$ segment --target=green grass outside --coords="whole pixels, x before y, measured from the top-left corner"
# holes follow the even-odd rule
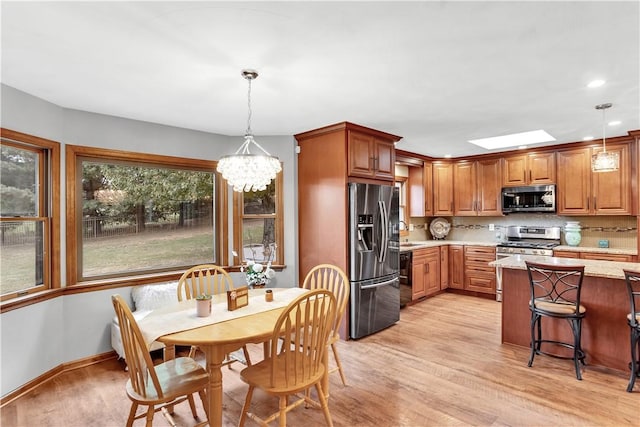
[[[193,265],[212,261],[213,236],[209,227],[175,230],[158,233],[142,233],[133,235],[102,238],[88,241],[84,246],[83,261],[85,277],[119,273],[135,269],[139,271],[141,266],[145,269],[154,269]],[[0,292],[4,294],[28,288],[34,284],[34,245],[20,245],[0,248]]]

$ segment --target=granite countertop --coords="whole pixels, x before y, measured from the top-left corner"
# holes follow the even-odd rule
[[[406,242],[400,242],[400,253],[414,250],[447,245],[463,245],[486,246],[494,247],[502,242],[472,241],[440,240],[426,240],[424,241],[415,241],[407,242],[411,245],[402,245]],[[556,250],[575,252],[587,252],[611,254],[632,255],[637,255],[637,249],[613,248],[585,247],[561,245],[554,248]]]
[[[585,276],[600,277],[618,279],[624,280],[625,277],[622,269],[640,271],[640,263],[628,262],[618,262],[608,261],[590,260],[571,258],[564,258],[540,256],[528,255],[514,255],[509,257],[504,258],[488,263],[491,266],[502,268],[526,270],[525,261],[554,265],[585,266]]]
[[[612,254],[633,255],[637,255],[637,249],[611,248],[587,247],[560,245],[562,246],[556,246],[553,250],[560,250],[570,252],[584,252],[605,253]]]
[[[400,242],[400,252],[406,252],[415,250],[420,249],[443,246],[450,245],[466,245],[483,246],[487,246],[494,247],[498,245],[498,242],[465,241],[445,240],[426,240],[424,241],[417,241],[407,242],[411,245],[402,245],[406,242]]]

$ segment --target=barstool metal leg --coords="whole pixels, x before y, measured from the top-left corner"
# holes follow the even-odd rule
[[[627,388],[627,392],[632,392],[635,382],[636,377],[640,375],[640,361],[638,361],[638,357],[640,352],[640,334],[637,330],[631,329],[631,364],[630,368],[631,370],[629,383]]]

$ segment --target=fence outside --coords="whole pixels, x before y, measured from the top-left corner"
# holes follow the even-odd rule
[[[211,215],[188,219],[180,221],[180,215],[174,215],[162,221],[141,223],[136,219],[120,217],[85,217],[82,221],[82,234],[83,240],[136,234],[141,233],[150,233],[209,225],[213,226],[213,219]],[[37,239],[35,223],[22,221],[2,221],[0,225],[0,246],[8,246],[34,244]]]

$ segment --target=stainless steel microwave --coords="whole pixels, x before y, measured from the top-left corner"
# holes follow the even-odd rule
[[[511,187],[506,187],[502,189],[502,213],[523,212],[556,212],[556,190],[555,185],[539,185],[535,186]]]

